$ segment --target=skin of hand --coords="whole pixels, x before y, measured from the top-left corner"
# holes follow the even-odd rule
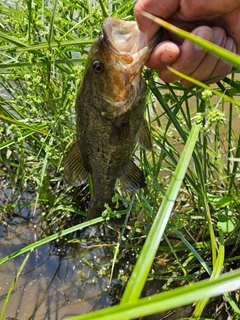
[[[240,54],[240,0],[213,0],[209,1],[203,0],[139,0],[134,7],[135,15],[141,34],[140,42],[146,42],[150,40],[159,28],[157,24],[142,15],[140,11],[144,11],[161,18],[176,26],[224,48],[234,53]],[[161,79],[168,83],[180,80],[177,76],[170,72],[166,67],[170,66],[175,69],[198,80],[202,81],[209,79],[206,83],[213,83],[223,78],[225,74],[231,71],[232,66],[205,51],[196,45],[175,35],[171,32],[165,30],[163,40],[154,50],[146,65],[150,68],[157,70]],[[182,85],[189,87],[193,84],[182,79]]]

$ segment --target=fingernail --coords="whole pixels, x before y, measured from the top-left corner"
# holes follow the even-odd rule
[[[213,31],[210,29],[206,30],[200,30],[196,32],[196,36],[197,36],[205,40],[212,41],[213,37]],[[194,44],[194,48],[199,51],[204,50],[204,49],[196,44]]]
[[[162,62],[167,63],[172,62],[173,58],[172,52],[166,48],[165,49],[161,55],[160,58]]]

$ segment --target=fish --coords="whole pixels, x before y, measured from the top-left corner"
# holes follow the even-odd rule
[[[115,193],[115,186],[118,179],[122,188],[129,190],[146,187],[144,174],[132,160],[133,154],[137,143],[147,150],[152,150],[151,137],[147,122],[144,117],[146,105],[147,85],[141,73],[143,66],[148,59],[153,49],[160,41],[161,36],[158,32],[148,44],[141,44],[140,33],[136,21],[126,21],[109,17],[104,20],[101,32],[94,41],[89,51],[83,78],[77,94],[76,103],[76,138],[66,157],[64,167],[64,177],[67,184],[78,186],[86,182],[90,173],[93,191],[87,212],[87,221],[101,216],[106,204],[113,208],[112,199]]]

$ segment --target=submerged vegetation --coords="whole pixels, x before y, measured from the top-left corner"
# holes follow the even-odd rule
[[[116,197],[128,205],[126,212],[131,212],[132,217],[126,229],[117,228],[121,237],[115,248],[113,262],[108,267],[111,274],[112,264],[117,268],[119,252],[123,245],[125,258],[134,250],[138,259],[130,271],[121,278],[125,290],[118,306],[87,315],[76,317],[80,319],[131,319],[170,310],[195,303],[181,318],[198,319],[202,317],[214,319],[221,313],[225,319],[240,319],[239,303],[240,249],[239,233],[240,193],[240,156],[239,101],[240,85],[238,79],[238,66],[222,81],[213,86],[215,91],[196,85],[188,89],[177,83],[169,85],[163,83],[153,71],[143,70],[149,89],[148,107],[146,113],[150,126],[154,149],[149,153],[137,148],[135,156],[146,176],[147,187],[131,195],[118,188]],[[0,177],[3,187],[12,191],[8,198],[0,197],[0,220],[2,225],[18,205],[32,206],[32,215],[40,214],[46,226],[42,238],[17,252],[0,260],[3,265],[23,252],[28,252],[45,243],[70,234],[64,241],[71,241],[71,235],[85,226],[105,220],[106,226],[115,213],[106,208],[102,218],[82,224],[92,189],[91,184],[75,188],[65,185],[63,179],[64,158],[75,136],[75,101],[77,89],[82,77],[89,46],[100,31],[103,20],[108,15],[127,20],[133,20],[133,1],[51,1],[12,0],[0,4],[0,162]],[[154,298],[138,300],[147,281],[157,286]],[[30,190],[35,194],[30,203],[20,201],[21,194]],[[13,284],[5,298],[5,307],[10,300]],[[4,308],[0,314],[0,319],[4,319]],[[21,275],[21,268],[12,283]],[[28,253],[22,267],[27,263]],[[218,299],[208,300],[216,295]],[[229,103],[227,96],[233,98]]]

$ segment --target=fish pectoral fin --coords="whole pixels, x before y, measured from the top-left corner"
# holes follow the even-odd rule
[[[151,151],[152,149],[152,142],[150,133],[148,125],[146,119],[143,119],[140,126],[138,134],[138,141],[141,147],[142,147],[147,150]]]
[[[80,149],[77,140],[72,146],[65,160],[64,169],[64,178],[66,182],[66,183],[77,186],[82,184],[87,180],[88,172],[85,168],[83,163],[81,154]]]
[[[127,166],[125,171],[121,177],[119,179],[121,183],[124,188],[129,190],[141,188],[146,186],[145,179],[145,177],[142,171],[131,161]]]

